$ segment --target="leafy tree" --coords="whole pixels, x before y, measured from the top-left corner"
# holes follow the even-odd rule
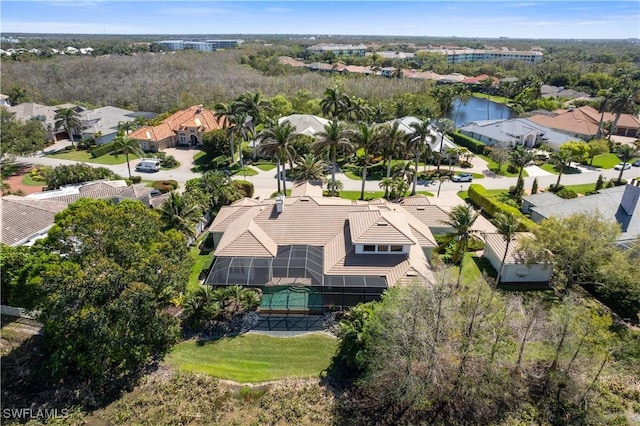
[[[597,179],[595,187],[595,191],[598,191],[602,189],[604,185],[604,176],[601,174],[600,174]]]
[[[568,167],[569,165],[574,159],[572,151],[568,149],[565,149],[551,155],[551,160],[556,166],[556,168],[559,172],[555,187],[559,186],[565,167]]]
[[[151,357],[161,357],[178,338],[178,321],[164,310],[177,295],[181,294],[188,279],[190,261],[184,237],[176,231],[163,232],[158,212],[149,209],[141,202],[125,200],[116,205],[106,200],[81,199],[56,216],[56,222],[50,231],[44,246],[61,253],[63,261],[45,266],[41,274],[42,301],[36,306],[41,312],[38,318],[43,324],[47,357],[47,373],[55,379],[61,378],[85,383],[99,400],[108,396],[122,387],[130,384]]]
[[[81,128],[82,124],[79,118],[79,114],[72,108],[64,108],[57,111],[55,115],[55,129],[57,130],[63,128],[67,133],[70,141],[74,146],[74,132],[78,132]]]
[[[531,193],[532,195],[537,193],[538,191],[538,183],[537,178],[534,178],[533,185],[532,183]]]
[[[15,119],[13,115],[5,108],[0,108],[0,125],[2,128],[0,135],[0,157],[6,154],[25,155],[32,154],[45,148],[48,144],[46,131],[42,123],[38,120],[34,119],[23,122]]]
[[[192,179],[186,182],[185,189],[185,194],[194,199],[205,211],[209,211],[216,214],[222,206],[227,205],[242,198],[243,194],[238,187],[232,184],[233,181],[223,173],[219,171],[207,171],[199,178]]]
[[[584,160],[589,157],[590,151],[590,146],[588,143],[584,142],[571,141],[561,144],[559,151],[567,151],[571,153],[572,161],[576,161],[579,162]]]
[[[616,150],[617,155],[620,159],[624,167],[621,167],[617,182],[621,183],[625,165],[636,156],[638,155],[638,151],[635,146],[627,145],[620,145]]]
[[[202,148],[211,158],[225,155],[228,151],[230,144],[231,137],[227,131],[223,129],[215,129],[203,134],[202,139]]]
[[[338,150],[343,150],[348,152],[352,151],[354,147],[351,141],[353,135],[351,131],[346,129],[343,124],[335,118],[324,126],[324,131],[316,135],[316,140],[313,145],[313,150],[317,153],[321,153],[328,149],[329,151],[330,164],[332,175],[329,192],[333,194],[337,193],[336,181],[335,177],[337,165],[337,154]]]
[[[595,139],[588,142],[588,157],[590,160],[590,165],[592,165],[595,156],[607,153],[609,152],[609,145],[607,139]]]
[[[54,167],[45,170],[43,174],[46,181],[48,190],[57,189],[65,185],[81,183],[102,179],[123,179],[108,169],[103,167],[94,167],[84,164],[73,164],[71,165],[63,165]]]
[[[27,101],[29,97],[26,90],[22,87],[18,86],[14,86],[9,88],[6,93],[8,97],[8,101],[10,105],[14,106]]]
[[[129,179],[131,180],[132,176],[130,167],[129,154],[133,154],[139,156],[143,156],[143,151],[138,141],[135,139],[130,138],[126,136],[117,136],[113,142],[113,148],[112,153],[116,155],[123,152],[125,155],[127,164]]]

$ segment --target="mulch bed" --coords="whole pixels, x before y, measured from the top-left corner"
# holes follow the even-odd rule
[[[18,171],[13,175],[6,180],[10,187],[11,191],[15,193],[20,190],[26,195],[38,192],[41,192],[46,185],[40,186],[34,186],[24,185],[22,182],[24,175],[30,172],[33,166],[31,165],[22,165]]]

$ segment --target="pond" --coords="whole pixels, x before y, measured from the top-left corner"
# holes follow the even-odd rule
[[[456,127],[468,122],[475,121],[487,120],[510,119],[516,116],[512,110],[506,105],[480,98],[472,97],[466,102],[462,103],[458,100],[453,102],[453,106],[447,117],[455,122]]]

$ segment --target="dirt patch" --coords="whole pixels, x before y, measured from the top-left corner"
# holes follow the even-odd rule
[[[46,185],[38,186],[33,186],[25,185],[22,183],[24,175],[28,174],[32,170],[33,166],[24,164],[26,165],[21,165],[20,169],[13,175],[6,180],[6,182],[9,186],[11,192],[15,193],[21,190],[24,195],[27,195],[38,192],[41,192]]]

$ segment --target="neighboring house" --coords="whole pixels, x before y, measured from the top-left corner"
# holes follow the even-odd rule
[[[600,190],[597,194],[570,199],[563,199],[551,193],[536,194],[524,197],[522,211],[531,215],[531,219],[535,222],[539,222],[546,218],[553,217],[564,218],[577,213],[594,213],[599,212],[605,220],[614,220],[620,225],[622,233],[618,239],[618,245],[624,248],[632,241],[640,236],[640,179],[633,179],[623,186],[604,189]]]
[[[536,114],[529,117],[530,120],[540,125],[554,129],[585,140],[593,139],[597,135],[601,114],[595,109],[589,106],[581,106],[583,107],[556,110],[551,115],[543,114]],[[630,114],[621,114],[620,118],[616,127],[615,135],[636,138],[640,136],[640,120]],[[609,113],[604,113],[604,122],[611,122],[615,121],[615,114]]]
[[[483,86],[484,82],[488,79],[490,79],[492,83],[492,86],[497,84],[500,80],[495,77],[492,77],[486,74],[480,74],[480,75],[473,77],[468,77],[462,80],[462,84],[463,83],[470,86]]]
[[[536,123],[530,119],[524,118],[517,118],[506,120],[489,120],[472,122],[463,124],[459,129],[461,133],[489,145],[501,145],[508,146],[523,145],[530,148],[544,144],[550,145],[553,149],[558,150],[560,145],[566,142],[573,141],[582,141],[582,139],[549,128]]]
[[[519,242],[524,238],[534,238],[532,233],[515,233],[513,241],[511,241],[505,260],[504,267],[500,281],[504,284],[520,284],[547,283],[551,280],[553,272],[553,265],[550,263],[536,263],[527,265],[524,258],[519,254],[518,249]],[[482,233],[485,243],[483,255],[489,261],[496,271],[500,271],[504,255],[507,248],[506,242],[502,234],[496,233]]]
[[[135,113],[128,110],[109,106],[91,110],[86,110],[81,112],[78,117],[82,123],[83,127],[81,133],[81,137],[94,137],[95,143],[101,145],[113,141],[117,135],[118,131],[118,125],[121,123],[135,121]]]
[[[33,103],[27,102],[29,103],[23,103],[13,106],[8,106],[7,110],[13,113],[15,119],[22,121],[26,121],[34,119],[41,122],[47,131],[47,137],[50,139],[55,140],[61,137],[68,137],[65,130],[61,128],[56,129],[56,113],[59,109],[68,108],[73,108],[78,113],[82,112],[85,108],[70,104],[66,104],[54,106],[50,106]]]
[[[593,99],[589,93],[577,91],[572,89],[566,89],[561,86],[541,85],[540,90],[541,96],[544,98],[557,97],[555,98],[578,99]]]
[[[280,56],[278,59],[280,64],[288,65],[297,68],[303,68],[306,66],[305,62],[289,57],[285,56]]]
[[[278,125],[288,121],[295,129],[295,134],[300,134],[310,136],[314,136],[317,134],[325,131],[324,126],[329,125],[329,120],[318,116],[307,114],[295,114],[279,118],[278,120]]]
[[[152,189],[140,183],[128,187],[124,181],[95,181],[82,184],[65,186],[57,190],[35,193],[24,197],[12,196],[0,197],[0,208],[2,216],[2,227],[0,231],[0,241],[5,244],[13,246],[32,245],[37,239],[45,237],[47,233],[54,223],[55,215],[65,209],[68,205],[81,198],[110,199],[115,202],[127,199],[138,199],[150,206],[151,193]]]
[[[362,44],[357,45],[345,44],[320,44],[318,45],[310,46],[306,49],[309,53],[318,54],[322,54],[330,52],[337,56],[365,56],[366,51],[367,47]]]
[[[138,140],[143,150],[155,152],[172,147],[196,147],[202,145],[202,136],[206,133],[210,131],[226,127],[226,119],[222,116],[217,115],[214,111],[210,110],[204,109],[202,105],[197,105],[184,110],[178,111],[167,118],[159,125],[142,127],[129,134],[130,138]]]
[[[427,140],[433,152],[446,152],[450,148],[457,149],[458,147],[449,139],[447,135],[443,135],[435,131],[435,129],[431,128],[431,138]],[[395,122],[399,122],[398,129],[406,134],[414,134],[414,129],[411,124],[419,124],[423,122],[419,119],[412,116],[407,116],[402,118],[390,120],[384,123],[392,126]]]
[[[209,229],[213,236],[216,260],[205,283],[215,286],[241,285],[261,288],[263,293],[261,309],[272,312],[283,311],[315,312],[328,310],[332,307],[349,307],[361,302],[377,300],[386,289],[400,285],[430,285],[435,281],[427,260],[436,244],[429,228],[398,205],[379,200],[372,202],[362,202],[322,196],[322,187],[320,183],[297,182],[293,187],[291,197],[280,197],[261,201],[246,198],[221,209]]]

